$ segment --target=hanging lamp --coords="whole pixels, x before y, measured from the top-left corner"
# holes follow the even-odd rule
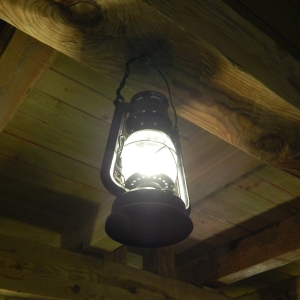
[[[120,93],[130,72],[129,65],[141,57],[130,59],[126,64],[125,75],[117,91],[117,97],[115,101],[115,110],[103,160],[101,170],[101,179],[105,187],[109,192],[117,197],[112,205],[112,211],[106,221],[105,230],[109,237],[122,244],[138,247],[162,247],[177,243],[185,239],[192,231],[193,225],[189,215],[191,209],[185,177],[177,124],[173,125],[168,113],[169,102],[165,96],[155,91],[142,91],[133,96],[128,104]],[[167,84],[171,103],[175,113],[176,124],[177,122],[176,112],[173,105],[168,83],[163,75],[154,65],[150,64],[162,75]]]

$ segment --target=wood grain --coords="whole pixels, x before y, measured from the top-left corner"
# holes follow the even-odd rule
[[[107,261],[111,261],[125,265],[127,265],[127,246],[123,245],[122,246],[111,252],[105,255],[104,259]]]
[[[70,134],[104,150],[110,127],[110,124],[102,121],[95,117],[83,112],[78,109],[44,93],[45,92],[34,89],[20,107],[20,111],[34,118]]]
[[[10,178],[16,179],[27,184],[43,188],[47,190],[52,191],[59,194],[72,196],[77,197],[99,204],[106,199],[111,199],[111,195],[107,193],[95,188],[90,187],[84,184],[53,173],[43,169],[35,166],[29,163],[21,162],[15,157],[0,154],[0,173]]]
[[[33,165],[47,171],[86,185],[93,188],[107,192],[99,179],[99,169],[74,160],[65,156],[42,147],[12,135],[5,132],[2,132],[0,136],[0,144],[1,146],[0,153],[11,158],[16,158],[20,161]]]
[[[199,284],[209,284],[213,286],[217,285],[217,282],[222,282],[227,284],[241,280],[262,272],[282,266],[294,261],[299,260],[300,254],[300,246],[298,237],[300,228],[299,215],[295,215],[288,218],[262,231],[248,237],[241,239],[230,246],[222,247],[211,252],[198,259],[198,268],[192,271],[195,275],[195,282]]]
[[[263,194],[257,195],[253,193],[248,190],[248,186],[245,179],[238,179],[237,181],[230,185],[226,188],[220,191],[216,196],[218,198],[235,207],[239,208],[243,211],[253,215],[251,216],[256,219],[257,223],[260,218],[266,222],[265,226],[270,224],[281,220],[291,216],[292,212],[291,211],[287,211],[284,207],[280,207],[277,203],[274,203],[265,199]],[[289,195],[288,201],[294,200],[295,196]],[[278,191],[278,203],[280,198],[280,191]]]
[[[175,278],[177,277],[175,265],[175,244],[167,247],[153,248],[144,249],[143,254],[143,270],[147,271],[169,278]]]
[[[300,278],[298,275],[297,277],[291,278],[287,278],[281,282],[274,282],[276,283],[269,285],[271,286],[264,287],[260,289],[259,290],[240,297],[236,299],[243,300],[266,300],[281,299],[286,300],[293,299],[297,299],[298,296],[300,292]]]
[[[300,56],[300,52],[299,41],[296,40],[299,25],[298,27],[297,25],[299,21],[298,15],[300,11],[298,0],[291,0],[287,1],[281,0],[277,0],[273,5],[267,1],[262,1],[258,4],[256,1],[222,0],[225,3],[246,20],[256,27],[270,38],[276,43],[278,48],[282,48],[297,59],[299,62]],[[252,9],[256,6],[256,9]]]
[[[260,1],[258,2],[254,1],[238,0],[244,6],[251,12],[260,19],[264,20],[265,23],[280,35],[285,37],[285,39],[291,43],[296,48],[300,51],[300,43],[298,37],[300,33],[300,27],[299,12],[289,1],[279,0],[275,1],[271,7],[270,4],[267,0]],[[272,14],[268,13],[271,8]],[[284,26],[281,25],[284,24]]]
[[[167,17],[176,26],[183,28],[190,33],[196,36],[201,36],[201,39],[216,49],[220,49],[223,55],[228,59],[238,68],[248,72],[262,83],[284,99],[298,108],[300,108],[299,93],[299,84],[300,78],[299,74],[300,66],[299,62],[278,47],[274,41],[273,41],[233,11],[225,4],[219,1],[199,1],[195,0],[187,2],[179,2],[171,8],[166,2],[156,0],[152,0],[148,3],[155,7],[162,17]],[[227,67],[227,70],[219,70],[209,79],[212,85],[225,85],[230,80],[235,81],[231,77],[233,70]],[[272,14],[265,12],[264,21],[267,16],[276,22],[276,13],[282,13],[285,8],[292,14],[287,4],[281,1],[281,9],[278,8],[280,5],[278,0],[275,5],[270,6],[272,9]],[[297,25],[293,23],[294,32],[299,29]],[[241,0],[240,2],[248,2],[248,6],[251,7],[251,1],[245,1]],[[259,5],[263,6],[267,1],[260,1]],[[288,26],[282,26],[283,21],[281,19],[281,26],[288,30]],[[235,93],[241,91],[237,85]],[[252,7],[259,6],[252,1]],[[269,74],[275,72],[278,74],[274,76]],[[183,18],[186,13],[189,17]],[[259,12],[264,13],[263,8]],[[295,22],[299,21],[294,17]],[[289,18],[290,23],[293,18]],[[235,80],[239,81],[239,77]],[[222,76],[227,76],[227,79]],[[284,15],[288,18],[287,14]]]
[[[219,156],[211,158],[208,156],[203,156],[207,160],[201,163],[202,157],[200,161],[196,158],[190,160],[188,154],[187,157],[187,176],[188,186],[190,190],[191,203],[195,204],[208,195],[216,191],[232,181],[236,179],[261,164],[260,161],[250,156],[246,153],[240,150],[235,149],[231,149],[228,156],[217,155]],[[221,153],[224,153],[224,146],[221,142],[217,142],[217,146]],[[191,147],[191,151],[198,152],[198,147]],[[201,145],[202,140],[200,139],[195,141],[200,145]],[[189,164],[190,162],[194,163],[190,168]]]
[[[17,112],[14,117],[4,130],[5,132],[50,150],[61,154],[65,156],[81,162],[87,165],[100,169],[101,165],[101,161],[104,153],[104,145],[102,145],[100,139],[97,144],[87,142],[87,141],[55,127],[27,115],[21,112]],[[39,131],[35,129],[39,127]]]
[[[78,8],[75,14],[71,10],[75,2],[70,1],[16,1],[12,3],[7,1],[2,1],[0,9],[1,17],[22,30],[62,52],[114,79],[120,81],[124,71],[124,62],[129,58],[151,48],[160,40],[164,41],[152,60],[168,76],[179,113],[183,117],[265,162],[299,176],[300,171],[298,134],[300,126],[299,99],[299,63],[286,53],[279,52],[273,42],[237,17],[230,9],[223,5],[217,6],[216,2],[193,1],[189,3],[178,3],[171,7],[159,1],[144,2],[134,1],[129,4],[117,2],[95,2],[82,6],[82,16],[86,16],[86,11],[93,10],[91,22],[82,22]],[[164,82],[152,70],[137,65],[127,83],[133,91],[147,88],[165,90]],[[253,74],[282,97],[276,95],[249,74]],[[189,18],[182,17],[191,12]],[[231,47],[232,44],[240,46],[235,48]],[[37,19],[38,25],[33,21]]]
[[[212,195],[205,198],[200,201],[193,206],[194,210],[208,214],[216,218],[219,218],[226,221],[239,226],[249,231],[254,232],[261,229],[270,224],[271,223],[258,215],[258,211],[254,213],[246,209],[242,205],[236,204],[236,205],[229,202],[225,201],[216,195]],[[244,202],[252,201],[248,197]],[[255,218],[255,221],[251,220]]]
[[[57,99],[66,104],[90,115],[95,117],[104,122],[111,123],[112,115],[113,117],[114,106],[111,99],[107,98],[99,93],[94,91],[75,81],[59,73],[50,69],[41,79],[38,83],[35,88],[40,91],[52,97]]]
[[[105,262],[104,260],[86,256],[68,251],[36,244],[21,240],[7,237],[1,237],[0,248],[1,255],[0,276],[0,295],[7,297],[21,297],[29,299],[100,299],[141,299],[201,299],[224,300],[228,298],[220,294],[209,291],[171,279],[166,278],[140,270],[135,269],[119,264],[111,262]]]
[[[41,43],[18,30],[17,30],[1,54],[0,61],[0,80],[1,84],[0,91],[1,92],[0,96],[1,100],[0,105],[0,131],[3,129],[18,109],[20,105],[41,76],[46,71],[57,56],[57,51],[44,44]]]

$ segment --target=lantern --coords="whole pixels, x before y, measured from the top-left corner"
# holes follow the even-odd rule
[[[129,103],[117,102],[101,169],[101,180],[108,191],[117,197],[112,206],[112,211],[106,221],[105,228],[107,234],[113,239],[125,245],[140,247],[160,247],[174,244],[183,240],[192,232],[193,224],[189,217],[190,205],[184,171],[178,132],[168,115],[168,101],[162,94],[152,91],[143,91],[134,96]]]

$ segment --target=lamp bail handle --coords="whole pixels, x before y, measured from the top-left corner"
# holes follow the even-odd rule
[[[135,57],[130,59],[126,62],[126,66],[125,73],[120,84],[118,89],[116,91],[116,99],[114,100],[114,104],[116,105],[121,102],[125,102],[125,100],[123,96],[121,95],[121,91],[125,85],[127,79],[130,73],[130,65],[138,59],[138,57]]]
[[[116,91],[116,97],[114,101],[114,105],[117,105],[122,102],[126,102],[124,98],[121,94],[121,92],[126,83],[126,79],[129,77],[130,73],[130,64],[131,64],[137,61],[144,64],[148,64],[156,70],[163,78],[167,86],[169,97],[169,101],[173,110],[174,114],[175,123],[174,126],[176,132],[178,133],[177,120],[177,113],[174,105],[173,102],[170,89],[169,84],[166,78],[162,72],[152,63],[148,57],[146,57],[144,53],[143,53],[138,56],[130,59],[126,62],[126,64],[125,73],[120,84],[118,89]]]

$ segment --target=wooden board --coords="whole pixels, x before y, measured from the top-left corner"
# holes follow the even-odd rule
[[[28,163],[21,162],[16,158],[0,154],[0,173],[6,176],[23,182],[31,185],[41,187],[47,190],[55,192],[59,194],[72,196],[81,198],[98,204],[102,202],[102,201],[111,197],[108,193],[88,186],[83,184],[53,173],[49,172],[38,167],[32,165]]]
[[[205,255],[199,257],[197,261],[197,269],[191,268],[191,271],[194,275],[195,284],[205,284],[213,286],[218,286],[220,281],[227,284],[235,282],[252,276],[287,264],[291,262],[299,260],[300,254],[299,240],[297,237],[299,234],[299,214],[288,218],[273,226],[255,234],[244,238],[228,246],[222,247],[209,252]]]
[[[218,293],[210,291],[177,281],[115,263],[63,250],[45,246],[7,237],[1,237],[0,250],[2,254],[1,258],[0,273],[0,294],[4,297],[17,298],[21,297],[29,299],[96,299],[100,297],[103,299],[167,299],[201,299],[224,300],[228,298]]]
[[[65,76],[50,69],[41,79],[36,86],[36,89],[45,93],[65,103],[99,119],[106,122],[110,123],[113,115],[114,110],[114,106],[111,100],[100,94],[80,84]]]
[[[187,175],[187,179],[190,190],[190,195],[192,203],[195,203],[203,198],[208,195],[216,191],[221,188],[225,185],[238,178],[247,172],[248,172],[261,163],[256,159],[250,156],[246,153],[242,151],[236,151],[232,149],[232,154],[227,157],[220,156],[217,160],[207,158],[205,162],[202,170],[199,170],[198,161],[194,160],[193,168],[200,171],[199,172],[194,180],[189,181],[189,175]],[[221,150],[223,145],[220,142]],[[199,168],[201,169],[201,163]]]
[[[105,191],[105,190],[99,178],[99,174],[100,170],[94,167],[89,166],[83,163],[79,162],[55,152],[51,151],[40,146],[27,141],[4,132],[2,132],[0,136],[0,153],[12,158],[16,158],[20,161],[33,165],[47,171],[84,184],[91,187]]]
[[[156,44],[160,40],[164,41],[155,62],[162,66],[162,72],[167,73],[177,106],[180,115],[265,162],[299,176],[298,143],[295,137],[299,131],[300,122],[299,105],[299,63],[284,52],[284,64],[280,59],[283,55],[272,41],[240,18],[221,2],[203,2],[178,3],[172,8],[159,1],[152,0],[150,5],[136,1],[129,5],[136,9],[127,9],[127,4],[119,4],[118,9],[112,10],[107,3],[86,4],[82,7],[79,3],[59,1],[55,3],[44,0],[37,5],[34,0],[25,2],[15,2],[15,6],[23,9],[13,9],[7,1],[1,5],[1,17],[55,48],[118,81],[124,73],[124,62],[135,53],[140,53]],[[138,65],[135,74],[127,83],[134,90],[156,87],[159,91],[166,89],[163,83],[153,73],[149,84],[150,70]],[[32,23],[33,15],[45,14],[48,18],[39,18],[39,30],[35,29],[37,25]],[[251,73],[281,96],[280,98],[248,74]],[[193,11],[188,19],[181,16]],[[108,118],[105,108],[101,117]],[[88,18],[92,18],[91,23],[85,23]],[[240,46],[232,49],[231,44]],[[92,110],[93,115],[100,112]],[[171,8],[172,18],[168,13]],[[88,24],[94,29],[87,29]],[[85,7],[90,13],[84,12]]]
[[[200,201],[192,208],[194,209],[221,219],[236,225],[249,231],[254,232],[270,224],[269,222],[259,216],[256,216],[255,212],[250,213],[247,209],[243,209],[243,206],[239,205],[234,205],[221,199],[217,197],[212,196],[208,196],[208,197]],[[252,218],[254,218],[256,222],[251,221]],[[248,199],[246,199],[246,200],[248,204]]]
[[[228,0],[223,0],[224,3],[232,8],[239,15],[250,23],[255,26],[273,40],[278,46],[286,51],[296,58],[299,62],[300,56],[300,52],[299,41],[297,41],[297,32],[299,32],[298,26],[300,9],[298,0],[291,0],[287,1],[281,0],[277,0],[272,2],[262,1]]]
[[[1,92],[0,96],[1,100],[0,105],[0,131],[3,129],[18,109],[22,102],[41,76],[46,71],[57,56],[57,51],[46,45],[41,43],[18,30],[17,29],[9,41],[2,40],[1,44],[7,42],[6,46],[0,54],[0,76]]]
[[[110,128],[110,124],[102,121],[95,117],[81,111],[57,99],[37,90],[33,90],[28,97],[23,103],[20,108],[20,111],[32,117],[62,130],[90,143],[92,143],[104,149]]]
[[[22,112],[18,112],[7,126],[4,131],[5,132],[34,144],[41,146],[54,152],[60,153],[60,154],[93,167],[100,169],[102,159],[104,152],[104,145],[101,145],[101,140],[97,143],[90,143],[67,132],[58,128],[36,119]]]
[[[268,34],[271,30],[276,32],[280,36],[282,37],[295,48],[299,51],[300,49],[300,43],[298,37],[300,33],[299,27],[300,29],[299,11],[295,5],[289,1],[279,0],[273,1],[272,5],[268,0],[256,1],[239,0],[234,2],[236,2],[247,9],[253,16],[263,21],[270,29],[266,33]],[[251,22],[251,19],[248,20]],[[298,60],[300,57],[298,56]]]

